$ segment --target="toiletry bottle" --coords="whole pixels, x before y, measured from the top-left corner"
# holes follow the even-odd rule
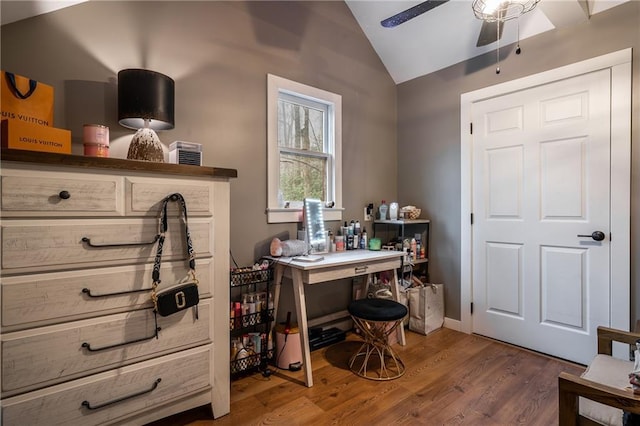
[[[366,229],[367,228],[363,228],[360,240],[360,248],[363,249],[368,249],[368,241]]]
[[[358,219],[355,223],[355,235],[360,235],[362,231],[361,230],[361,225]]]
[[[236,320],[235,303],[231,302],[231,315],[229,316],[230,322],[229,321],[229,326],[231,329],[232,330],[234,329],[236,324]]]
[[[235,328],[240,328],[242,324],[242,312],[241,303],[239,302],[235,302],[234,305]]]
[[[249,293],[248,296],[248,313],[250,314],[249,321],[252,326],[255,322],[256,305],[255,300],[255,294],[253,293]]]
[[[242,313],[242,326],[244,327],[248,327],[249,325],[249,316],[248,318],[249,310],[249,305],[247,297],[247,293],[243,294],[243,300],[241,305]]]
[[[345,247],[344,238],[342,231],[342,229],[338,229],[337,231],[337,235],[335,236],[336,250],[337,252],[341,252],[344,251]]]
[[[236,340],[233,340],[232,343],[230,357],[231,361],[234,361],[236,358],[238,351],[238,345]]]
[[[255,300],[256,325],[262,323],[262,319],[263,301],[262,297],[265,293],[256,293]]]
[[[379,207],[379,212],[380,220],[386,220],[387,216],[388,207],[385,201],[386,200],[382,200],[381,204]]]
[[[398,218],[398,203],[396,202],[392,202],[389,206],[389,215],[390,220],[397,220]]]
[[[412,238],[410,243],[411,249],[412,258],[415,262],[416,258],[416,243],[417,245],[415,238]]]

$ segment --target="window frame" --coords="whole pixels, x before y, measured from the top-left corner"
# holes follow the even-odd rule
[[[281,93],[323,104],[328,106],[326,142],[329,144],[327,150],[330,155],[328,185],[332,186],[335,206],[331,208],[324,208],[323,214],[325,221],[342,220],[343,207],[342,200],[342,100],[340,95],[270,74],[267,75],[267,223],[277,223],[298,222],[302,221],[302,208],[280,208],[278,204],[279,175],[280,169],[280,148],[278,144],[278,101]]]

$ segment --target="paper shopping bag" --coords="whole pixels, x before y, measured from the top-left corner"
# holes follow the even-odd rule
[[[409,297],[409,330],[425,335],[442,327],[444,322],[444,291],[443,284],[428,284],[423,286],[408,289]]]
[[[13,119],[23,121],[32,124],[37,124],[47,126],[53,126],[54,90],[52,86],[15,74],[1,70],[0,92],[1,100],[0,112],[3,119]]]

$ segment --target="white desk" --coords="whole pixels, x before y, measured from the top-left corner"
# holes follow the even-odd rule
[[[271,258],[275,263],[274,307],[275,307],[274,317],[277,318],[277,314],[282,278],[286,276],[292,279],[296,311],[301,344],[301,352],[306,384],[310,388],[313,384],[311,362],[304,285],[312,285],[335,280],[360,276],[391,270],[392,274],[391,289],[394,299],[398,301],[398,282],[396,270],[401,267],[403,252],[397,251],[381,251],[353,250],[324,254],[323,260],[313,262],[297,261],[290,257]],[[399,339],[401,345],[405,345],[404,329],[399,326],[400,334]]]

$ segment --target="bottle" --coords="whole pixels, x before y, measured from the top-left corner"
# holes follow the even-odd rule
[[[360,235],[361,233],[361,225],[358,219],[355,223],[355,235]]]
[[[397,220],[398,218],[398,203],[396,202],[392,202],[389,207],[389,212],[390,220]]]
[[[229,326],[232,331],[235,327],[236,321],[236,316],[235,303],[231,302],[231,312]]]
[[[379,212],[380,220],[386,220],[387,216],[388,207],[385,201],[386,200],[382,200],[381,204],[379,207]]]
[[[344,237],[342,233],[342,229],[338,229],[337,231],[337,235],[335,236],[336,252],[340,252],[344,251],[345,248]]]
[[[241,303],[239,302],[235,302],[234,307],[235,328],[240,328],[242,324],[242,312]]]
[[[414,238],[412,238],[410,243],[412,259],[415,261],[416,259],[416,244],[417,246],[416,239]]]
[[[236,340],[233,340],[232,343],[231,351],[230,356],[231,361],[233,361],[236,359],[238,352],[238,345]]]
[[[363,229],[360,240],[360,248],[363,249],[368,249],[368,245],[366,228],[363,228]]]
[[[243,300],[241,305],[242,315],[242,327],[248,327],[249,325],[249,316],[248,318],[249,310],[249,304],[247,299],[247,295],[246,292],[243,296]]]
[[[262,318],[263,302],[262,297],[265,293],[257,293],[255,296],[255,320],[256,324],[258,324],[262,323]]]
[[[256,309],[255,294],[253,293],[249,293],[248,296],[248,310],[249,314],[254,314],[256,313]]]
[[[267,312],[266,314],[268,315],[272,315],[273,314],[274,306],[274,302],[272,293],[269,293],[268,297]]]

